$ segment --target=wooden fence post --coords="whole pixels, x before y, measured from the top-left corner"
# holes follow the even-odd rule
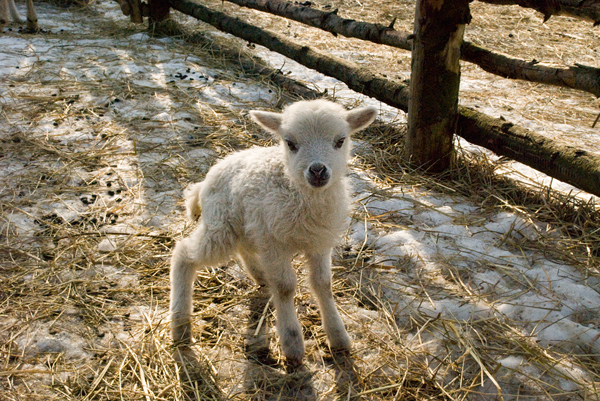
[[[149,16],[149,26],[168,20],[170,17],[170,4],[168,0],[148,0]]]
[[[459,85],[460,81],[460,52],[465,26],[471,19],[468,0],[418,0],[416,7],[412,56],[410,93],[409,102],[408,130],[405,146],[405,156],[410,165],[432,172],[440,172],[449,167],[452,159],[453,147],[453,135],[456,128]]]

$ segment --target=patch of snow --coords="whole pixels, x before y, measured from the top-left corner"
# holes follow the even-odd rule
[[[97,248],[99,252],[107,253],[115,251],[118,247],[117,243],[114,239],[106,238],[105,238],[98,244]]]

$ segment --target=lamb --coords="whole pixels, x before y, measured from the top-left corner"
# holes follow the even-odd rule
[[[350,350],[351,341],[334,302],[331,284],[331,253],[345,229],[350,208],[349,184],[345,174],[351,151],[350,135],[369,126],[376,116],[376,108],[365,107],[347,111],[340,105],[324,100],[299,101],[285,108],[281,114],[256,110],[250,113],[253,120],[280,140],[279,146],[249,149],[231,154],[212,167],[203,182],[192,185],[186,192],[186,206],[189,219],[200,219],[199,225],[190,236],[179,241],[174,249],[171,265],[171,291],[170,306],[172,335],[175,344],[189,344],[192,340],[191,323],[193,284],[198,269],[223,263],[237,256],[253,280],[260,286],[267,286],[272,295],[276,313],[276,326],[286,363],[292,366],[301,366],[305,350],[301,326],[296,315],[294,301],[296,277],[292,264],[293,257],[300,252],[304,254],[308,265],[309,281],[321,312],[322,322],[331,350]]]
[[[14,0],[0,0],[0,33],[2,33],[6,24],[8,23],[9,18],[9,14],[13,21],[20,23],[24,22],[19,15]],[[33,5],[33,0],[27,0],[27,32],[37,32],[39,31],[37,14]]]

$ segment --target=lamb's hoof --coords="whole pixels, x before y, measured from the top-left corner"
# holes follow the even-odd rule
[[[18,32],[22,34],[34,34],[43,33],[47,33],[49,32],[38,28],[20,28]]]
[[[351,349],[349,348],[330,348],[330,353],[334,360],[341,359],[346,359],[350,358],[351,354]]]
[[[281,347],[286,360],[286,364],[292,366],[298,366],[302,365],[302,361],[305,354],[305,348],[302,336],[302,332],[300,328],[293,328],[283,331],[281,338]]]
[[[19,29],[19,33],[24,34],[47,34],[51,33],[51,31],[40,28],[36,21],[32,22],[28,20],[26,26]]]
[[[181,364],[197,363],[198,357],[195,352],[191,347],[192,346],[186,345],[181,344],[175,347],[173,353],[173,357],[176,362]]]
[[[292,358],[286,357],[285,366],[285,368],[286,372],[291,373],[296,372],[302,368],[303,366],[303,362],[301,358],[300,359],[296,358]]]
[[[351,351],[352,345],[350,338],[347,334],[340,336],[333,341],[329,338],[329,347],[332,352],[346,351],[349,352]]]
[[[183,323],[178,323],[174,321],[171,328],[172,332],[173,343],[175,347],[184,346],[188,346],[193,344],[192,332],[192,328],[191,323],[187,322]]]

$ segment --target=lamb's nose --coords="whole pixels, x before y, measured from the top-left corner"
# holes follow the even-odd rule
[[[308,171],[309,173],[308,180],[311,185],[315,187],[321,187],[327,184],[328,180],[329,180],[330,176],[329,172],[326,166],[320,163],[314,163],[309,167]]]
[[[327,177],[327,167],[324,165],[320,163],[314,163],[309,167],[309,171],[312,176],[318,179],[328,178]]]

